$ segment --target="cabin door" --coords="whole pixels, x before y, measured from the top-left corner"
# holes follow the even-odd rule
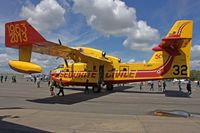
[[[100,65],[99,67],[99,71],[98,84],[101,85],[104,81],[104,65]]]

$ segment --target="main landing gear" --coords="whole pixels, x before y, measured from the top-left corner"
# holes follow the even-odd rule
[[[113,85],[112,84],[108,84],[107,86],[106,84],[106,89],[109,91],[113,90]]]
[[[93,93],[98,93],[102,90],[103,86],[101,85],[96,85],[98,86],[93,86],[92,89]],[[114,87],[113,86],[112,84],[108,84],[110,85],[106,85],[107,92],[108,91],[112,91]]]
[[[100,93],[101,89],[102,89],[101,85],[96,85],[98,86],[93,86],[92,89],[93,93]]]

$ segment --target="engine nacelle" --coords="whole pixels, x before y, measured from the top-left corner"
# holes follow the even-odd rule
[[[14,60],[10,60],[9,63],[8,63],[11,68],[16,71],[23,73],[31,74],[32,73],[41,73],[42,71],[42,69],[39,65],[28,62]]]

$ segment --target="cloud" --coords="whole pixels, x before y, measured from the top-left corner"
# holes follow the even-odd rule
[[[47,73],[51,70],[57,67],[59,63],[60,64],[63,64],[64,62],[62,58],[55,59],[58,57],[47,56],[49,55],[43,55],[36,53],[32,53],[32,55],[31,62],[39,65],[43,68],[43,73]]]
[[[36,27],[39,31],[48,32],[57,28],[62,25],[65,21],[64,15],[65,13],[65,9],[59,5],[59,3],[55,0],[41,0],[40,3],[36,5],[36,6],[29,2],[27,5],[22,7],[20,15],[23,19],[24,18],[28,19],[29,22]]]
[[[125,4],[125,2],[118,0],[107,0],[102,2],[102,0],[89,0],[85,1],[81,0],[72,0],[74,1],[73,10],[74,13],[79,13],[85,16],[86,18],[87,24],[97,31],[105,35],[110,36],[108,35],[119,36],[125,36],[126,38],[123,43],[123,45],[134,50],[149,50],[152,46],[152,44],[160,38],[160,36],[158,30],[148,26],[146,22],[141,20],[137,21],[136,12],[135,8],[129,7]]]
[[[135,59],[131,59],[127,62],[130,63],[135,63]]]
[[[200,60],[191,60],[191,65],[190,63],[191,69],[192,70],[200,70]]]
[[[200,50],[200,45],[194,45],[191,49],[191,60],[200,60],[200,57],[199,59],[200,56],[199,57]]]
[[[191,68],[191,69],[200,70],[200,57],[199,59],[200,55],[199,57],[200,49],[200,45],[194,45],[191,50],[192,50],[191,53],[191,66],[190,64]]]
[[[77,36],[72,39],[68,40],[68,44],[69,42],[70,44],[76,46],[80,46],[78,45],[84,46],[97,39],[100,35],[98,33],[91,31],[87,31]]]
[[[1,54],[0,55],[0,66],[1,66],[8,62],[9,58],[10,58],[8,54],[7,53],[3,53]]]
[[[55,42],[59,43],[58,42],[58,39],[60,39],[63,45],[68,46],[73,46],[86,45],[95,40],[100,36],[99,34],[90,30],[88,30],[83,33],[77,34],[72,34],[67,31],[62,33],[49,33],[45,34],[48,38],[48,40]]]
[[[200,51],[200,45],[197,44],[192,47],[192,51]]]
[[[1,22],[0,23],[0,28],[1,26],[0,31],[0,37],[4,37],[5,35],[5,24]]]
[[[5,38],[4,40],[5,36],[5,23],[1,22],[0,23],[0,43],[4,43],[4,42]]]
[[[9,72],[11,70],[8,65],[8,61],[10,60],[14,60],[18,58],[17,51],[14,49],[7,48],[3,47],[0,47],[0,72]]]

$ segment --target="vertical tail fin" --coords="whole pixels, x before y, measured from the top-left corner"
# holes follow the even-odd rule
[[[17,71],[27,73],[35,73],[43,71],[41,70],[43,69],[39,66],[35,64],[31,63],[29,63],[31,58],[32,49],[32,45],[37,42],[42,42],[46,41],[29,23],[25,20],[20,20],[22,21],[18,21],[6,23],[5,28],[5,43],[6,47],[15,48],[19,49],[19,61],[9,61],[9,64],[11,68]]]
[[[163,75],[163,78],[188,78],[190,75],[190,59],[192,40],[192,30],[193,22],[190,20],[178,20],[180,21],[176,21],[176,22],[168,33],[159,45],[153,48],[153,49],[155,52],[151,59],[150,59],[149,63],[157,63],[163,65],[166,63],[169,58],[173,59],[173,62],[169,68],[165,68],[168,69],[168,72]]]
[[[25,20],[20,20],[22,21],[18,21],[6,23],[5,28],[5,41],[6,47],[14,48],[18,48],[19,50],[19,60],[21,61],[30,62],[31,55],[32,49],[32,44],[33,44],[37,41],[45,41],[45,40],[30,24]]]

